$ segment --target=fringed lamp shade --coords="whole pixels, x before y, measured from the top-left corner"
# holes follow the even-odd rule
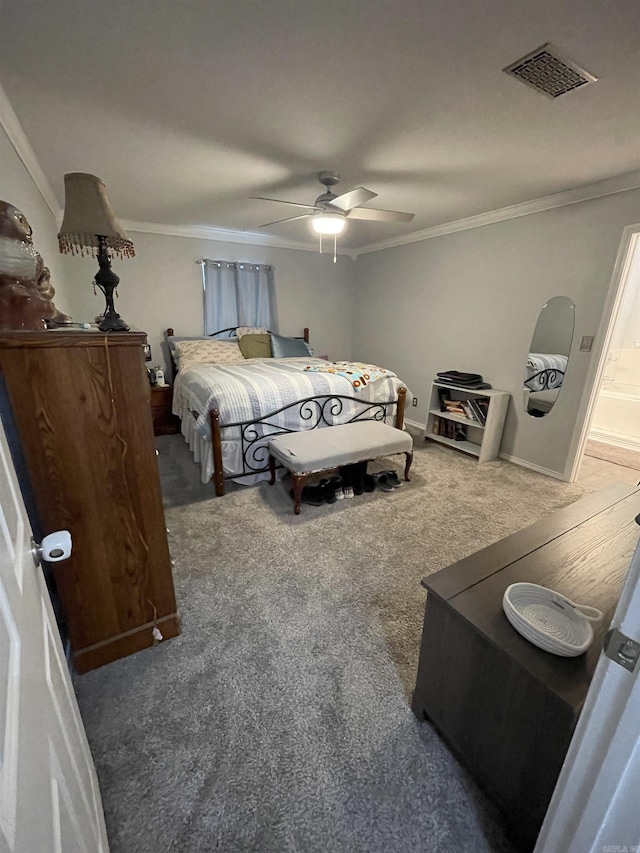
[[[84,256],[85,252],[98,259],[99,270],[94,279],[94,293],[96,285],[103,293],[106,300],[106,307],[98,327],[103,332],[129,331],[129,327],[115,310],[113,298],[120,280],[111,268],[111,255],[115,254],[121,258],[132,258],[135,254],[133,245],[122,228],[110,206],[103,182],[94,175],[83,173],[65,173],[65,210],[62,225],[58,234],[60,252]]]
[[[65,202],[64,217],[58,236],[60,252],[67,254],[79,254],[84,256],[85,250],[93,256],[100,247],[99,237],[105,238],[103,242],[119,258],[129,258],[135,255],[133,244],[124,231],[113,211],[108,200],[104,183],[96,176],[85,173],[69,173],[64,175],[65,187]]]

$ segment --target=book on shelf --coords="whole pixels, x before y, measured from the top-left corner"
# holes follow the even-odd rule
[[[445,400],[449,397],[449,393],[448,389],[444,388],[437,388],[437,392],[439,404],[440,411],[444,412],[446,409]]]
[[[465,426],[461,424],[445,418],[434,416],[432,427],[432,434],[446,438],[453,441],[457,441],[466,440],[467,436]]]
[[[470,398],[468,402],[477,421],[483,426],[486,424],[486,420],[488,408],[488,400],[486,407],[482,406],[481,403],[483,398]]]
[[[440,392],[444,389],[439,389],[438,394],[440,405],[440,411],[445,412],[449,412],[464,416],[463,401],[451,398],[446,392],[443,396]]]
[[[461,404],[464,411],[465,417],[470,420],[477,422],[478,420],[471,407],[468,400],[464,400]]]
[[[461,405],[455,404],[457,405],[447,404],[446,407],[446,412],[459,415],[465,418],[466,414],[464,409]]]
[[[481,398],[476,398],[476,402],[480,408],[484,415],[485,423],[488,416],[488,412],[490,403],[489,399],[485,397],[479,397]]]
[[[489,404],[489,400],[486,398],[474,398],[474,402],[475,402],[478,409],[481,414],[481,422],[484,426],[487,420]]]
[[[459,441],[466,441],[467,437],[466,427],[464,425],[457,423],[453,423],[454,429],[454,440]]]

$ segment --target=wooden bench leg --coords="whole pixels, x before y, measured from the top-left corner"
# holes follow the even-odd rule
[[[406,463],[405,466],[404,477],[405,481],[410,481],[409,472],[413,459],[413,451],[409,452],[405,452]]]
[[[300,512],[302,490],[307,479],[307,475],[298,475],[292,472],[291,475],[293,487],[294,501],[294,514],[298,515]]]
[[[269,460],[268,460],[270,475],[269,484],[274,486],[276,478],[276,469],[275,460],[273,456],[269,453]]]

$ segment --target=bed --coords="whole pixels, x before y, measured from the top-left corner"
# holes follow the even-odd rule
[[[269,477],[268,442],[272,436],[365,420],[379,420],[403,429],[407,387],[392,371],[361,363],[329,362],[310,355],[285,357],[255,357],[218,361],[218,347],[212,345],[213,359],[189,363],[179,353],[188,351],[190,344],[181,343],[170,328],[165,333],[169,346],[174,374],[173,413],[181,419],[181,431],[200,467],[202,483],[214,480],[216,496],[224,495],[226,482],[230,480],[250,484]],[[198,340],[234,342],[236,330],[228,329]],[[309,333],[305,328],[303,338],[281,339],[303,341],[308,347]]]
[[[537,353],[529,353],[527,363],[525,381],[525,387],[534,392],[546,391],[561,387],[565,374],[568,357],[561,354]]]
[[[564,380],[568,357],[561,354],[539,353],[528,353],[524,385],[525,407],[530,414],[541,416],[549,412],[555,403]]]

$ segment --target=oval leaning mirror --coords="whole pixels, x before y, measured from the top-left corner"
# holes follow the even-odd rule
[[[524,383],[524,406],[529,415],[536,417],[543,417],[551,411],[561,391],[567,367],[574,332],[575,318],[575,306],[569,298],[559,295],[548,300],[542,308],[533,334],[526,365]]]

